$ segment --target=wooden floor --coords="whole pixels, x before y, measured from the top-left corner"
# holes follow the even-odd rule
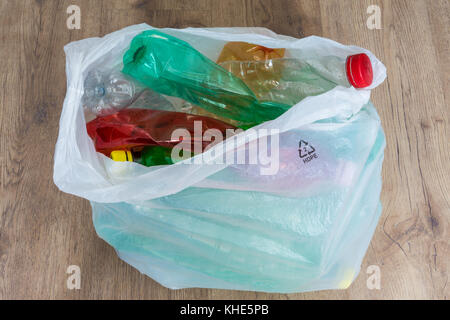
[[[449,297],[450,236],[449,211],[450,178],[449,125],[449,0],[378,0],[244,1],[106,0],[79,1],[35,0],[0,0],[0,129],[0,298],[120,299],[405,299],[445,299]],[[383,170],[383,213],[362,265],[361,273],[349,289],[298,294],[278,294],[202,289],[168,290],[120,260],[113,249],[98,237],[93,228],[89,201],[60,192],[52,182],[53,153],[58,131],[58,122],[66,89],[64,45],[78,39],[101,36],[129,25],[143,22],[159,27],[264,26],[278,33],[298,37],[319,35],[347,44],[354,44],[371,50],[384,62],[388,71],[388,79],[373,92],[372,98],[380,114],[387,138],[387,145]],[[81,10],[81,30],[70,30],[66,27],[67,7],[76,2]],[[81,290],[68,290],[66,269],[69,265],[79,265],[81,269]],[[381,30],[370,30],[366,24],[368,18],[367,9],[373,3],[381,8]],[[381,274],[381,290],[369,290],[366,284],[368,277],[366,270],[369,265],[379,266]]]

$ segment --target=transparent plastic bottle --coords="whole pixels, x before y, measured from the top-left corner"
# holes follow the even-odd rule
[[[140,94],[146,89],[141,86],[120,72],[105,72],[95,69],[90,71],[84,81],[84,94],[82,100],[83,106],[85,110],[96,115],[105,115],[114,113],[130,105],[136,98]]]
[[[329,56],[307,59],[277,59],[262,61],[227,61],[220,63],[222,67],[244,81],[247,86],[251,89],[259,100],[264,101],[272,101],[292,105],[297,103],[306,97],[318,95],[326,92],[339,85],[347,87],[363,88],[369,86],[372,82],[373,77],[371,64],[369,57],[363,53],[362,54],[352,55],[346,59],[341,59],[335,56]]]

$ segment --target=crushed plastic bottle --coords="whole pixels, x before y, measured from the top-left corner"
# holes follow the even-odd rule
[[[227,61],[263,61],[271,59],[283,58],[285,53],[285,48],[280,48],[274,49],[246,42],[227,42],[221,52],[217,61],[218,64]],[[224,118],[183,100],[183,103],[174,103],[176,111],[205,116],[220,120],[235,126],[239,126],[239,122],[235,120]]]
[[[203,55],[187,43],[179,39],[156,30],[150,30],[137,35],[132,41],[130,48],[126,53],[123,60],[124,64],[123,72],[131,76],[157,92],[171,96],[179,97],[221,117],[239,121],[239,126],[244,129],[275,118],[282,114],[289,109],[290,105],[273,102],[260,102],[244,82]]]
[[[318,95],[326,92],[339,85],[347,87],[363,88],[368,86],[372,83],[373,75],[371,63],[369,58],[365,53],[349,56],[346,61],[334,56],[330,56],[304,60],[294,59],[276,59],[264,61],[227,61],[220,63],[221,66],[244,81],[248,87],[252,90],[258,99],[262,101],[269,101],[280,102],[285,104],[294,105],[306,97]]]
[[[105,72],[95,69],[89,72],[84,81],[84,93],[82,98],[82,102],[85,110],[96,115],[105,115],[114,113],[130,105],[139,94],[143,92],[145,88],[136,83],[120,72]]]
[[[144,109],[130,109],[128,108],[111,115],[104,116],[100,116],[86,124],[88,134],[94,142],[97,151],[109,156],[113,150],[131,150],[137,147],[154,146],[158,145],[166,147],[172,147],[181,142],[184,136],[173,136],[175,129],[182,129],[190,135],[192,146],[191,150],[195,150],[196,143],[200,144],[202,150],[212,143],[203,139],[204,133],[210,129],[216,129],[220,131],[225,139],[227,135],[227,129],[233,130],[237,128],[218,120],[196,115],[192,115],[184,113],[158,110]]]
[[[133,108],[148,108],[158,110],[175,111],[204,116],[220,120],[232,125],[235,126],[239,125],[238,121],[221,117],[215,114],[190,103],[180,98],[163,96],[152,90],[148,89],[136,99],[130,107]],[[273,49],[258,45],[245,42],[229,42],[223,48],[217,62],[236,60],[248,61],[247,60],[261,61],[269,59],[282,58],[285,52],[285,49]]]

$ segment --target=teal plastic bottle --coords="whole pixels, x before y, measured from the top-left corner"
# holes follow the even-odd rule
[[[130,48],[126,53],[123,60],[124,64],[123,72],[131,76],[157,92],[167,95],[179,97],[221,117],[238,121],[238,127],[247,128],[278,117],[291,107],[290,105],[274,102],[261,102],[243,81],[203,55],[187,43],[179,39],[156,30],[149,30],[138,35],[132,40]]]

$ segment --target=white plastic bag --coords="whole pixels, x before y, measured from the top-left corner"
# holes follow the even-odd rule
[[[370,90],[379,85],[386,77],[385,67],[370,51],[352,46],[345,46],[330,40],[318,37],[299,39],[278,35],[264,28],[214,28],[160,29],[187,42],[212,60],[217,58],[224,44],[229,41],[245,41],[273,48],[286,48],[287,56],[301,58],[334,55],[344,59],[349,55],[364,52],[371,58],[375,79],[369,89],[359,90],[339,86],[326,93],[304,99],[275,120],[266,122],[253,129],[260,133],[256,137],[251,129],[236,136],[236,148],[230,150],[219,144],[199,156],[168,166],[144,167],[134,163],[118,163],[96,152],[93,143],[86,133],[86,124],[81,104],[84,77],[94,67],[101,65],[120,68],[122,57],[134,36],[153,27],[143,24],[126,28],[100,38],[86,39],[68,44],[65,48],[67,59],[66,69],[68,86],[60,122],[60,130],[55,152],[54,181],[61,190],[90,200],[93,208],[94,224],[99,236],[115,247],[121,258],[169,288],[199,287],[284,292],[294,292],[347,287],[356,276],[380,214],[381,168],[385,141],[378,116],[370,101]],[[276,175],[261,175],[261,165],[238,165],[222,163],[218,160],[244,146],[273,136],[274,129],[279,130],[280,165]],[[301,149],[311,151],[312,158],[307,161],[298,156]],[[208,164],[196,164],[196,157],[209,160]],[[128,174],[119,176],[114,174],[118,169]]]

